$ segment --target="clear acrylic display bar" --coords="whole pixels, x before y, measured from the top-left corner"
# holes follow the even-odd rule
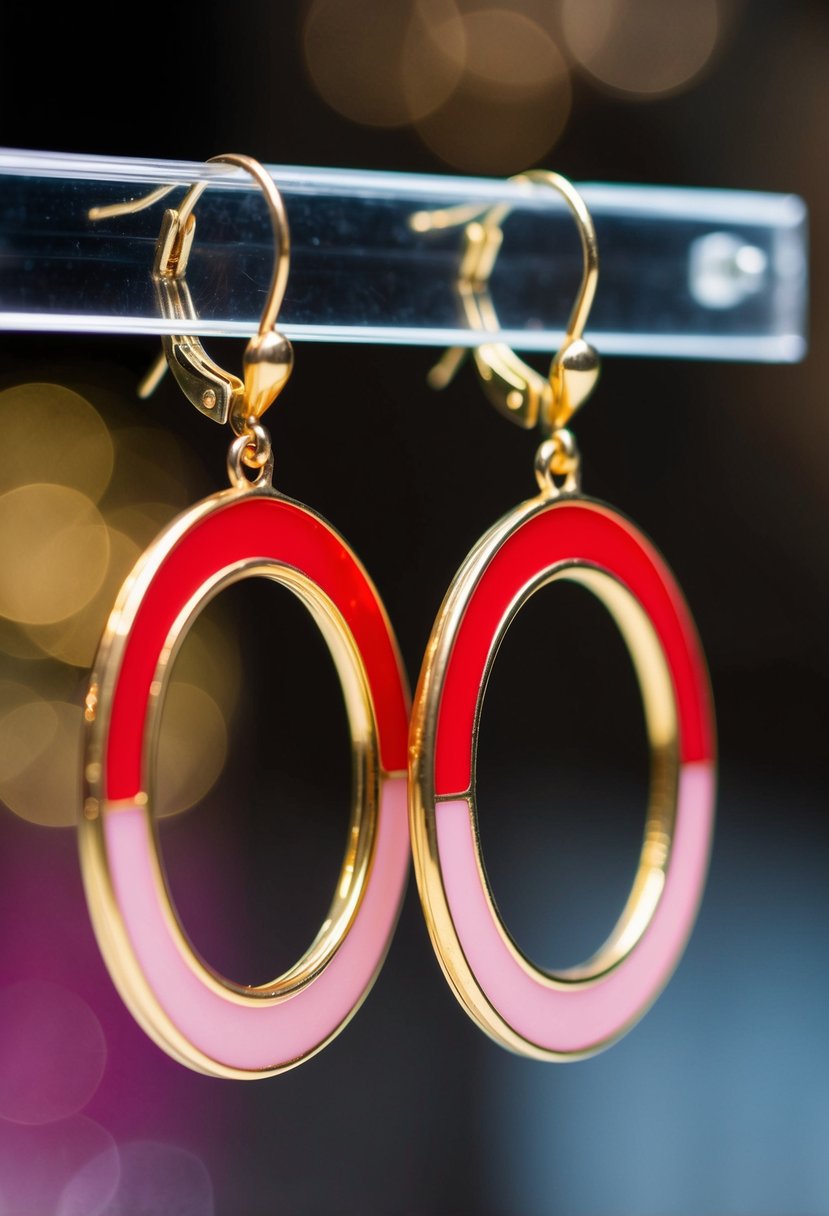
[[[579,238],[567,207],[550,188],[485,179],[275,166],[271,172],[285,199],[292,232],[291,274],[278,326],[292,339],[473,347],[486,336],[466,327],[455,289],[464,223],[430,230],[424,216],[463,205],[465,217],[505,200],[512,206],[491,284],[503,341],[521,350],[553,351],[562,334],[582,268]],[[187,328],[198,335],[246,336],[255,330],[272,265],[272,235],[267,210],[249,176],[228,166],[0,150],[0,329],[157,334],[182,327],[161,317],[150,271],[162,213],[193,180],[213,182],[197,205],[197,231],[186,277],[198,316]],[[786,362],[804,356],[807,294],[807,213],[802,200],[792,195],[620,185],[579,184],[596,224],[601,262],[599,288],[587,333],[601,353]],[[131,215],[92,221],[90,208],[143,197],[165,183],[175,187],[165,199]]]

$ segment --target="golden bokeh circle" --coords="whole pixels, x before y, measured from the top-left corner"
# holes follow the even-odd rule
[[[303,45],[307,70],[321,98],[337,112],[358,123],[381,127],[397,127],[426,116],[440,106],[451,94],[460,79],[465,61],[464,32],[454,0],[397,0],[311,0],[304,23]]]
[[[94,407],[75,391],[57,384],[31,382],[0,390],[0,432],[3,436],[4,457],[0,469],[0,494],[33,481],[61,484],[75,489],[97,503],[110,482],[114,460],[113,445],[108,429]]]
[[[69,828],[77,822],[83,728],[82,708],[72,701],[77,677],[71,669],[90,667],[116,596],[146,546],[196,492],[199,475],[194,456],[166,431],[143,425],[124,425],[112,432],[82,395],[55,383],[29,383],[0,391],[0,421],[4,435],[4,460],[0,480],[0,648],[14,663],[15,679],[0,680],[0,798],[13,813],[34,824]],[[239,697],[241,678],[239,646],[233,631],[217,611],[197,622],[182,652],[166,701],[164,734],[158,764],[162,814],[172,814],[195,804],[206,794],[222,770],[227,754],[227,718]]]
[[[106,522],[112,528],[124,534],[142,550],[147,547],[178,512],[178,507],[168,502],[147,502],[138,500],[104,511]]]
[[[461,82],[446,103],[416,124],[418,134],[431,151],[454,168],[473,173],[508,175],[542,159],[560,136],[568,120],[573,100],[569,68],[554,39],[542,26],[521,12],[500,7],[467,12],[462,18],[467,57]]]
[[[109,554],[105,575],[96,593],[79,611],[67,618],[54,623],[30,625],[26,634],[46,655],[72,666],[87,668],[92,664],[100,638],[119,589],[138,558],[141,551],[135,541],[116,529],[108,528]]]
[[[0,652],[13,659],[31,661],[46,658],[45,653],[30,635],[29,628],[0,615]]]
[[[0,798],[18,816],[32,823],[53,827],[72,827],[76,822],[81,775],[81,744],[82,712],[78,706],[59,700],[45,701],[29,691],[29,699],[3,714],[0,725]]]
[[[109,517],[113,511],[140,503],[169,504],[168,510],[171,515],[191,502],[199,479],[197,463],[191,451],[183,446],[174,435],[155,427],[129,426],[114,430],[112,436],[115,449],[115,472],[107,495],[106,508]]]
[[[91,498],[71,487],[46,483],[35,483],[17,487],[0,496],[0,553],[4,554],[0,568],[0,614],[23,624],[40,625],[64,620],[81,610],[97,593],[104,579],[109,559],[109,533],[100,514]]]
[[[154,812],[157,817],[167,817],[181,812],[200,802],[216,782],[225,764],[228,745],[227,729],[223,715],[216,701],[201,687],[173,678],[165,694],[156,763]]]
[[[220,597],[200,614],[188,632],[183,644],[175,659],[174,680],[199,687],[213,699],[226,719],[230,717],[239,699],[242,680],[242,666],[240,645],[229,612],[223,610]]]
[[[462,19],[466,49],[465,75],[467,87],[477,87],[481,94],[537,94],[546,92],[549,87],[567,76],[567,67],[560,50],[550,34],[538,23],[522,12],[507,8],[490,7],[471,10]]]
[[[709,62],[716,48],[721,30],[721,15],[718,0],[673,0],[669,5],[662,0],[563,0],[561,13],[562,31],[571,55],[599,86],[610,92],[647,99],[677,92],[693,83]]]

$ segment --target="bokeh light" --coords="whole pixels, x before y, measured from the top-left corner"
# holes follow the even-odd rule
[[[55,1211],[55,1216],[101,1216],[116,1192],[120,1176],[120,1158],[114,1140],[105,1148],[89,1158],[79,1167],[61,1192]]]
[[[346,117],[364,124],[385,127],[400,126],[430,114],[448,98],[459,81],[464,65],[464,32],[454,0],[420,0],[390,4],[382,0],[313,0],[305,18],[304,43],[306,67],[319,93],[330,106]]]
[[[82,710],[78,705],[59,700],[44,701],[33,697],[28,703],[14,708],[0,720],[0,736],[3,740],[1,762],[6,768],[5,774],[0,768],[0,796],[8,808],[21,818],[42,826],[72,827],[77,819],[81,785]],[[23,763],[13,761],[13,751],[17,746]]]
[[[692,84],[709,63],[717,45],[721,25],[719,0],[673,0],[669,5],[660,0],[563,0],[561,18],[563,32],[569,52],[598,85],[612,92],[631,95],[646,99],[676,92]]]
[[[470,172],[507,173],[523,168],[546,153],[565,128],[571,106],[569,67],[553,35],[547,7],[532,2],[471,5],[467,0],[429,0],[389,5],[379,0],[313,0],[306,13],[304,43],[307,70],[320,95],[332,108],[353,121],[378,126],[412,125],[429,149],[451,166]]]
[[[81,776],[83,722],[75,670],[90,668],[117,594],[143,550],[169,521],[196,496],[197,471],[192,456],[168,433],[146,426],[123,426],[112,435],[95,409],[79,394],[54,384],[26,384],[0,392],[0,421],[8,421],[12,460],[0,484],[0,649],[15,660],[14,679],[0,682],[0,798],[17,816],[42,826],[67,827],[75,825]],[[238,698],[241,675],[238,643],[216,607],[193,626],[178,657],[165,702],[156,771],[161,815],[171,815],[196,804],[216,782],[227,756],[227,720]],[[31,427],[54,438],[57,450],[32,469]]]
[[[0,615],[0,652],[9,657],[15,659],[31,660],[44,658],[44,653],[29,635],[28,631],[16,623]]]
[[[0,493],[36,481],[57,484],[73,488],[97,503],[111,480],[114,456],[112,440],[101,417],[89,402],[67,387],[49,383],[25,383],[0,391],[0,432],[3,436],[4,457],[0,469]]]
[[[165,697],[156,763],[156,799],[154,810],[157,817],[164,817],[178,813],[198,803],[214,785],[224,766],[227,754],[227,730],[223,714],[216,701],[200,687],[173,677]]]
[[[229,718],[238,702],[242,678],[242,663],[239,641],[233,626],[233,619],[226,610],[221,597],[212,603],[198,617],[189,631],[175,660],[173,680],[196,685],[210,695],[220,708],[225,718]]]
[[[92,665],[100,638],[119,589],[141,552],[138,544],[122,532],[108,528],[108,561],[103,580],[94,596],[77,612],[67,619],[54,624],[30,626],[27,632],[29,637],[44,653],[69,665],[86,668]]]
[[[467,13],[461,19],[467,51],[465,65],[467,84],[477,84],[480,92],[537,94],[553,80],[566,74],[561,55],[551,36],[539,23],[520,11],[511,8],[483,7]]]
[[[465,34],[466,54],[463,78],[454,93],[442,107],[416,124],[417,133],[433,152],[452,166],[468,172],[500,174],[512,173],[541,158],[557,140],[566,124],[571,108],[571,87],[569,69],[555,41],[542,26],[519,11],[505,8],[486,8],[467,13],[461,18]]]
[[[228,747],[227,721],[238,696],[241,679],[240,656],[233,638],[210,618],[201,618],[194,624],[177,659],[164,701],[156,763],[156,814],[163,818],[195,806],[215,784],[226,762]],[[73,827],[77,819],[82,759],[83,714],[78,704],[42,697],[34,688],[16,681],[0,681],[0,799],[19,817],[43,826]]]
[[[154,1141],[141,1141],[123,1145],[120,1149],[120,1179],[114,1196],[104,1209],[104,1216],[212,1216],[215,1209],[212,1181],[204,1162],[191,1152],[173,1145]]]
[[[31,691],[21,686],[21,699],[17,704],[5,705],[0,720],[2,731],[0,735],[0,792],[13,791],[16,778],[42,757],[50,746],[57,731],[57,715],[50,705],[39,698],[33,700]]]
[[[86,1116],[77,1115],[62,1121],[39,1127],[24,1127],[0,1122],[0,1216],[101,1216],[116,1190],[120,1172],[118,1151],[112,1136],[101,1126]]]
[[[115,448],[115,469],[106,500],[105,509],[108,515],[120,508],[135,509],[136,504],[167,504],[167,520],[193,500],[195,487],[200,480],[197,465],[191,452],[178,442],[174,435],[155,427],[129,426],[113,430],[112,437]],[[129,534],[129,529],[122,525],[122,529]]]
[[[180,505],[167,502],[148,502],[139,501],[105,510],[105,519],[109,526],[127,536],[143,551],[151,542],[176,514]]]
[[[25,980],[0,988],[0,1118],[14,1123],[37,1125],[58,1121],[78,1112],[87,1104],[100,1083],[107,1055],[105,1039],[98,1019],[83,999],[63,986],[44,980]]]
[[[0,551],[4,555],[0,567],[0,613],[16,621],[29,624],[44,624],[63,620],[77,612],[93,598],[103,582],[109,557],[109,536],[100,513],[90,498],[73,488],[49,483],[35,483],[17,487],[0,496]]]

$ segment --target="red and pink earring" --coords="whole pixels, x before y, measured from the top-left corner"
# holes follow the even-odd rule
[[[194,405],[234,428],[228,459],[230,486],[181,514],[147,549],[123,585],[102,638],[86,702],[87,737],[80,851],[86,895],[101,951],[122,997],[146,1032],[176,1060],[209,1075],[250,1079],[278,1073],[314,1054],[343,1028],[370,989],[389,945],[406,883],[409,849],[406,798],[408,695],[396,641],[377,591],[347,543],[314,511],[277,493],[271,486],[273,463],[270,439],[260,420],[291,374],[292,350],[275,326],[289,272],[289,229],[281,198],[266,170],[246,156],[226,155],[213,159],[246,170],[262,188],[273,222],[277,256],[261,327],[246,349],[244,383],[215,365],[194,336],[164,338],[168,366]],[[342,684],[351,735],[355,794],[348,848],[329,914],[310,949],[286,974],[259,987],[240,985],[214,972],[195,952],[176,916],[158,851],[153,822],[153,758],[166,686],[176,651],[203,606],[231,583],[260,576],[287,586],[306,606],[326,639]],[[184,321],[193,316],[184,277],[195,225],[194,208],[207,183],[193,185],[177,210],[167,210],[156,250],[155,279],[166,316]]]
[[[538,1059],[563,1060],[593,1055],[621,1037],[650,1007],[675,969],[694,923],[706,876],[713,822],[715,788],[715,729],[707,670],[697,634],[680,589],[660,554],[629,520],[610,507],[581,495],[579,453],[566,423],[596,385],[599,356],[581,337],[597,284],[598,256],[593,223],[583,200],[567,180],[556,174],[535,171],[517,179],[557,190],[576,218],[582,244],[585,271],[563,344],[544,380],[505,346],[495,342],[477,348],[473,355],[487,394],[502,411],[528,427],[539,423],[546,435],[534,459],[539,494],[516,507],[486,532],[461,565],[436,619],[414,699],[410,737],[409,806],[416,877],[431,939],[444,973],[461,1004],[482,1029],[507,1048]],[[611,614],[630,652],[640,687],[651,757],[650,799],[637,873],[628,901],[610,937],[594,956],[576,968],[554,975],[541,970],[522,954],[502,920],[488,884],[478,829],[476,798],[476,757],[483,696],[502,638],[529,598],[542,586],[565,579],[589,589]],[[458,293],[472,329],[499,328],[488,285],[509,207],[502,205],[467,224]],[[460,361],[454,350],[437,369],[432,382],[445,384]]]

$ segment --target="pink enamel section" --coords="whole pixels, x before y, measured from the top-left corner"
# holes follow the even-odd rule
[[[104,817],[104,829],[116,901],[137,960],[155,998],[173,1024],[201,1053],[226,1066],[251,1071],[284,1067],[318,1049],[348,1019],[367,991],[384,957],[396,920],[407,875],[409,847],[405,777],[383,779],[375,854],[363,898],[345,940],[326,968],[305,988],[282,1000],[250,999],[245,1005],[224,997],[206,985],[190,967],[180,951],[158,897],[151,825],[145,808],[120,809]]]
[[[481,990],[502,1019],[524,1039],[546,1050],[567,1055],[590,1051],[619,1036],[646,1011],[671,976],[693,926],[706,877],[713,820],[715,778],[712,764],[699,762],[683,765],[680,774],[675,835],[665,885],[650,926],[628,956],[606,975],[593,982],[562,983],[552,989],[525,972],[505,944],[484,893],[474,847],[468,803],[464,798],[436,803],[438,853],[449,909],[462,950]]]

